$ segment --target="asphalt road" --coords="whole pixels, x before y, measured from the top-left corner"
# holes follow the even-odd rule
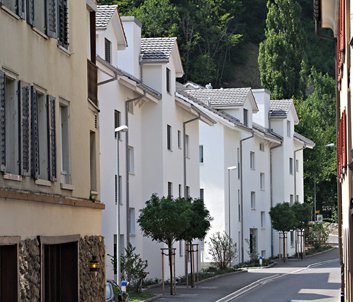
[[[251,269],[247,272],[238,273],[211,280],[198,284],[196,288],[177,287],[176,296],[169,296],[167,287],[163,296],[157,300],[161,302],[170,301],[177,302],[181,301],[186,302],[204,302],[208,301],[213,302],[227,302],[231,301],[236,302],[240,301],[245,302],[249,301],[254,302],[291,302],[308,301],[329,302],[338,301],[339,296],[340,280],[338,253],[338,249],[334,249],[327,252],[302,260],[292,260],[288,261],[284,264],[280,262],[275,266],[271,268],[257,269]],[[155,293],[160,293],[161,289],[155,289]]]

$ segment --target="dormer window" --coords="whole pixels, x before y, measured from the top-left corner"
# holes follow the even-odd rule
[[[112,52],[111,41],[105,38],[105,61],[109,62],[110,64],[111,62],[111,55],[112,57],[111,52]]]
[[[166,89],[169,94],[170,92],[170,81],[171,83],[170,79],[170,75],[171,73],[169,68],[166,68]]]
[[[247,109],[243,109],[243,124],[246,126],[248,126],[248,111]]]

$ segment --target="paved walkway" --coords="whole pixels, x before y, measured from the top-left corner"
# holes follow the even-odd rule
[[[208,302],[206,301],[215,302],[221,302],[223,297],[243,288],[254,282],[266,277],[270,277],[275,275],[275,273],[271,273],[265,268],[256,270],[256,273],[240,272],[224,275],[214,279],[209,279],[199,283],[195,288],[192,288],[184,286],[177,286],[175,296],[171,296],[169,293],[169,287],[166,285],[164,293],[160,298],[153,300],[163,302],[169,301],[176,302]],[[281,262],[275,263],[279,267],[305,267],[311,263],[318,261],[322,261],[327,258],[338,257],[338,249],[334,249],[318,254],[312,257],[308,257],[303,260],[290,260],[285,263]],[[148,291],[158,294],[162,293],[161,287],[150,289]]]

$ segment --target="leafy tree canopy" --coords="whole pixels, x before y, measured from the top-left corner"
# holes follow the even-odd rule
[[[275,206],[271,208],[269,213],[271,218],[273,228],[278,231],[282,232],[286,232],[295,229],[296,225],[296,218],[294,212],[290,206],[289,203],[285,202],[284,203],[280,203]]]

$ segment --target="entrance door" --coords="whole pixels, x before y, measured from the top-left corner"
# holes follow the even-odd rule
[[[17,257],[17,245],[0,245],[0,302],[18,301],[18,278]]]

